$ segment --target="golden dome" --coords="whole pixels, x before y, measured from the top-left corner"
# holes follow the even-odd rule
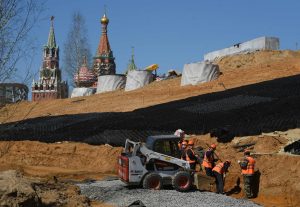
[[[109,19],[105,16],[107,15],[105,13],[101,19],[101,23],[104,24],[108,24],[109,23]]]

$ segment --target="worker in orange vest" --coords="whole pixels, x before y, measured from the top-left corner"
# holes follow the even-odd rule
[[[208,176],[212,176],[212,177],[214,176],[212,170],[215,165],[215,159],[214,152],[216,149],[216,144],[211,144],[207,151],[205,152],[202,164],[205,169],[206,175]]]
[[[186,160],[186,150],[188,143],[187,141],[183,141],[181,144],[181,158],[182,160]]]
[[[250,156],[250,151],[246,149],[244,152],[244,158],[242,161],[238,161],[242,170],[242,173],[244,181],[244,188],[245,194],[247,197],[248,198],[253,198],[253,186],[255,170],[255,160],[254,158]]]
[[[194,151],[193,150],[194,142],[193,140],[189,140],[188,145],[186,151],[186,161],[188,161],[190,165],[190,168],[193,170],[195,170],[197,161],[197,158]]]
[[[214,175],[216,179],[216,185],[217,193],[220,194],[224,194],[224,190],[223,192],[224,186],[224,178],[227,171],[228,173],[228,168],[229,168],[231,163],[230,161],[226,161],[223,163],[218,163],[212,170]]]

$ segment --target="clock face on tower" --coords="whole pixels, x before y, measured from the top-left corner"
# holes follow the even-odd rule
[[[51,77],[51,71],[47,69],[44,69],[42,73],[42,75],[43,77],[48,79],[49,78]]]

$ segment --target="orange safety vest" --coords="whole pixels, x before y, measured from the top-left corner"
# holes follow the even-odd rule
[[[195,163],[197,161],[195,160],[191,160],[187,153],[188,149],[186,151],[186,161],[190,163],[191,165],[191,163]],[[190,149],[194,155],[195,155],[194,151],[191,149]]]
[[[203,161],[203,164],[202,162],[203,166],[204,167],[209,168],[213,168],[213,162],[214,160],[212,155],[209,157],[206,156],[206,152],[205,153]]]
[[[225,173],[224,172],[224,163],[219,163],[211,170],[216,172],[218,173],[221,174]]]
[[[254,158],[250,157],[246,157],[247,161],[248,159],[248,164],[246,169],[242,169],[242,174],[247,175],[252,175],[254,174],[255,162]]]

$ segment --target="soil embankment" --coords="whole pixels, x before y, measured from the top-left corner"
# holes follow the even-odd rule
[[[185,99],[189,97],[221,91],[248,85],[296,75],[300,74],[300,51],[260,51],[255,53],[236,55],[223,58],[215,62],[220,66],[222,74],[217,80],[193,86],[180,87],[180,78],[177,78],[165,81],[155,82],[143,88],[125,93],[123,90],[101,94],[95,94],[93,96],[59,100],[51,100],[43,102],[22,102],[18,104],[8,105],[0,109],[0,123],[4,123],[18,121],[31,118],[40,117],[56,116],[61,115],[100,112],[129,112],[138,109],[178,100]]]
[[[239,55],[225,58],[219,61],[222,74],[217,80],[195,86],[180,87],[180,78],[156,82],[138,90],[127,92],[121,91],[71,99],[42,102],[24,103],[9,105],[0,109],[0,140],[33,140],[46,142],[69,141],[75,141],[93,144],[109,144],[115,146],[123,146],[126,137],[137,141],[151,135],[174,132],[178,128],[183,128],[187,133],[196,134],[205,134],[218,127],[226,127],[234,136],[242,136],[257,135],[263,132],[283,131],[293,128],[300,128],[300,87],[300,52],[284,51],[264,51],[251,54]],[[236,58],[243,62],[237,63]]]
[[[117,157],[121,151],[121,147],[116,147],[114,148],[108,145],[93,146],[80,143],[68,143],[68,142],[48,144],[39,142],[28,141],[18,142],[9,141],[5,142],[0,142],[0,170],[11,169],[21,170],[26,175],[42,177],[50,177],[55,176],[58,178],[81,180],[86,178],[93,179],[98,179],[104,176],[116,173],[116,165]]]

